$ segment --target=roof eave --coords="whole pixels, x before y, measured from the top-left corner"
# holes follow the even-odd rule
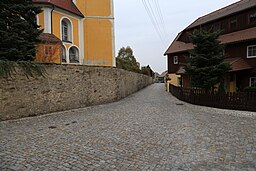
[[[50,2],[33,2],[34,4],[38,4],[49,5],[54,6],[68,12],[78,16],[82,18],[85,18],[85,16],[78,10],[81,14],[76,13],[61,7]]]
[[[251,7],[246,8],[242,10],[238,11],[235,12],[221,17],[211,20],[202,23],[191,27],[191,25],[201,18],[207,15],[202,16],[198,18],[183,30],[183,31],[192,30],[190,29],[195,29],[195,28],[200,26],[203,25],[216,21],[224,18],[227,17],[231,16],[236,14],[250,9],[255,8],[255,6],[251,6]]]

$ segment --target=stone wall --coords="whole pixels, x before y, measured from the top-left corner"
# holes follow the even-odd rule
[[[47,73],[47,77],[45,78],[40,77],[34,78],[30,78],[18,73],[13,78],[5,79],[0,79],[0,120],[4,120],[13,119],[30,116],[34,116],[48,113],[84,107],[94,105],[112,102],[116,101],[129,95],[147,86],[152,83],[152,78],[144,75],[131,72],[116,68],[108,67],[70,66],[72,65],[56,65],[52,66],[45,66]]]

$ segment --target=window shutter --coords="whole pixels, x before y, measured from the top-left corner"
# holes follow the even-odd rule
[[[68,25],[66,21],[62,21],[62,38],[64,41],[68,41],[69,40],[68,35]]]

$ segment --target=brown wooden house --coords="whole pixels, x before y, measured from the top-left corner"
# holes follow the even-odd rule
[[[231,68],[232,68],[226,78],[226,87],[227,91],[232,92],[242,90],[246,87],[256,87],[256,0],[242,0],[199,18],[177,35],[175,39],[164,54],[168,56],[168,77],[170,78],[169,83],[178,86],[189,87],[189,79],[186,75],[183,67],[187,62],[189,58],[189,50],[193,49],[193,44],[189,42],[188,33],[193,33],[197,29],[204,29],[216,31],[218,30],[222,30],[221,36],[219,38],[222,44],[225,44],[225,61],[231,64]]]

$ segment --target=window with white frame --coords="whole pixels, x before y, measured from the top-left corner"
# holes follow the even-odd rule
[[[178,56],[174,56],[173,61],[174,64],[178,64]]]
[[[256,87],[256,77],[250,77],[250,87]]]
[[[253,46],[248,46],[247,49],[247,58],[255,58],[256,56],[256,45],[251,45]]]
[[[67,19],[66,18],[62,20],[61,23],[61,27],[62,31],[61,29],[62,37],[62,41],[71,42],[72,42],[72,31],[71,22]]]
[[[64,46],[62,44],[61,49],[61,58],[62,62],[67,62],[66,59],[66,50]]]
[[[70,63],[79,63],[79,52],[78,48],[77,48],[73,46],[73,48],[72,46],[69,50],[69,57]]]
[[[47,57],[51,57],[53,54],[53,46],[51,45],[44,45],[44,56]]]

